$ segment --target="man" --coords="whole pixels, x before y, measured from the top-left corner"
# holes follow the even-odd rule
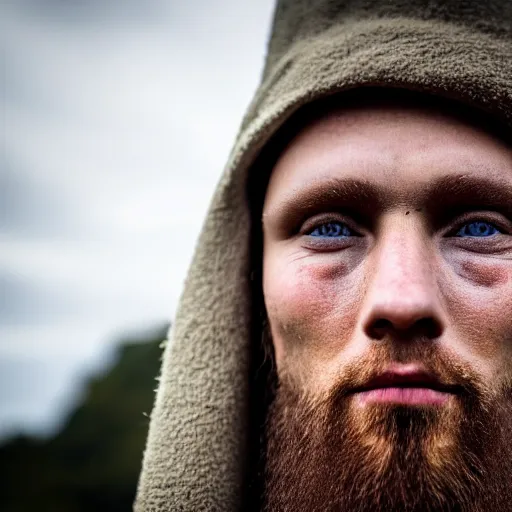
[[[473,121],[428,101],[401,99],[392,101],[350,101],[350,107],[334,108],[309,122],[280,155],[269,181],[263,209],[263,292],[280,385],[269,416],[265,499],[270,510],[509,510],[512,491],[512,321],[512,299],[512,148]]]
[[[507,2],[358,1],[279,2],[262,84],[249,111],[205,223],[164,359],[136,505],[138,511],[194,510],[343,511],[509,511],[512,501],[512,149],[509,138],[512,119],[512,6]]]

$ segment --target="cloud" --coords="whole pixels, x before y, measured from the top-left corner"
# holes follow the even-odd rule
[[[143,3],[139,0],[110,0],[106,2],[99,0],[89,0],[85,1],[75,0],[64,1],[60,0],[16,0],[16,11],[28,18],[34,18],[47,24],[63,24],[67,26],[95,26],[99,24],[114,25],[124,25],[135,22],[139,24],[153,22],[168,13],[173,2],[162,0],[147,0]]]
[[[172,317],[210,198],[225,164],[241,119],[259,80],[274,0],[247,2],[211,0],[187,2],[117,0],[76,2],[22,0],[0,4],[0,43],[5,55],[6,78],[2,84],[2,109],[7,129],[1,155],[0,277],[5,285],[5,294],[0,300],[0,364],[24,367],[23,357],[42,365],[40,371],[26,372],[32,390],[41,387],[49,368],[59,375],[39,403],[49,419],[55,413],[59,386],[75,386],[71,377],[106,354],[117,330],[149,325]],[[10,371],[2,383],[8,391],[0,397],[0,422],[7,416],[36,424],[29,408],[7,409],[8,396],[16,396],[15,372]],[[60,361],[66,361],[66,370],[58,370]]]

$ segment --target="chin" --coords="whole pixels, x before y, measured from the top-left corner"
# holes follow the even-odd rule
[[[464,421],[461,407],[454,396],[447,405],[445,403],[442,407],[391,403],[366,404],[363,408],[358,404],[352,404],[347,409],[346,440],[365,462],[368,468],[373,467],[376,475],[401,471],[401,464],[408,466],[408,478],[427,478],[430,472],[434,479],[437,473],[442,478],[443,469],[451,470],[455,464],[460,463],[463,446],[463,431]]]
[[[510,438],[510,415],[502,416],[501,425],[493,413],[501,409],[484,407],[475,396],[452,397],[441,406],[395,403],[368,403],[363,406],[353,397],[331,395],[330,400],[312,405],[283,391],[273,405],[269,416],[266,477],[267,511],[357,511],[362,512],[395,510],[405,512],[500,511],[509,510],[512,476]]]

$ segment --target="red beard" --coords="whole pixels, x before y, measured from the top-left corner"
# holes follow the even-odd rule
[[[400,405],[375,405],[361,409],[355,407],[349,389],[360,384],[379,372],[391,359],[379,353],[373,358],[350,367],[337,384],[326,396],[312,397],[297,389],[290,377],[283,377],[268,415],[265,475],[265,511],[270,512],[328,512],[341,511],[360,512],[381,511],[430,512],[469,511],[502,512],[512,510],[512,403],[510,390],[490,390],[467,368],[444,360],[432,349],[418,358],[426,368],[441,380],[459,386],[461,390],[450,407],[412,407]]]

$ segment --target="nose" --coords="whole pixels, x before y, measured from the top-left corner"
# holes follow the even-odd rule
[[[362,320],[365,334],[372,339],[381,339],[386,336],[403,339],[434,338],[441,336],[444,326],[439,290],[437,285],[434,257],[427,243],[415,232],[402,231],[390,237],[375,248],[375,252],[369,263],[367,293],[364,301],[365,307]]]

